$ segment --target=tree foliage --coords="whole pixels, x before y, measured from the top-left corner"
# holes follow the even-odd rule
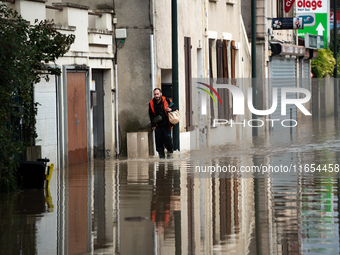
[[[16,12],[7,7],[6,3],[0,1],[0,110],[0,191],[9,191],[16,188],[16,169],[24,148],[33,145],[36,137],[35,127],[37,110],[37,103],[34,103],[33,97],[34,93],[34,84],[38,83],[42,78],[48,80],[48,74],[60,75],[61,70],[55,67],[55,61],[60,57],[67,53],[71,45],[74,41],[74,35],[66,35],[62,34],[55,29],[53,22],[46,20],[31,25]]]
[[[333,52],[332,52],[329,48],[325,49],[318,50],[318,58],[313,60],[312,61],[312,72],[314,76],[318,78],[322,78],[328,76],[333,76],[335,63],[336,63],[334,58],[333,56]]]

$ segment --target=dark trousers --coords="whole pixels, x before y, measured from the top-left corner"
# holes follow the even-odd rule
[[[171,130],[170,126],[157,126],[155,130],[156,148],[157,152],[164,152],[164,146],[168,151],[172,152],[173,150],[173,146],[171,134]]]

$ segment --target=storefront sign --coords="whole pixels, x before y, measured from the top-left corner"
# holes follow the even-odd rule
[[[304,27],[303,18],[296,17],[298,18],[273,18],[272,21],[272,26],[273,30],[281,30],[298,29],[303,29]]]
[[[310,27],[315,26],[316,22],[315,23],[316,19],[315,13],[310,13],[303,15],[299,15],[300,18],[303,18],[304,23],[304,27]]]
[[[296,0],[296,16],[304,18],[304,28],[298,31],[299,36],[303,37],[307,34],[323,36],[324,40],[324,49],[327,45],[328,36],[330,35],[329,30],[330,25],[329,0]]]
[[[285,12],[288,13],[291,9],[295,1],[296,0],[285,0]]]
[[[315,49],[324,49],[324,38],[323,36],[307,34],[305,36],[305,46],[306,48]]]

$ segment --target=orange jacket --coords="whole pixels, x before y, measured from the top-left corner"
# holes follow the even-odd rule
[[[166,97],[162,96],[162,102],[164,106],[164,110],[167,117],[168,117],[168,112],[166,110],[169,106],[168,101],[167,103]],[[154,103],[154,99],[151,99],[151,101],[149,103],[150,108],[155,116],[156,116],[155,108]],[[171,127],[171,123],[168,121],[170,127]],[[170,102],[172,101],[169,98]],[[157,124],[154,125],[158,126]]]

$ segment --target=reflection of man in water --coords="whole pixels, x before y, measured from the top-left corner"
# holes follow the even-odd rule
[[[152,222],[156,223],[157,231],[158,233],[162,233],[169,225],[170,221],[172,221],[172,213],[170,210],[170,203],[171,197],[173,193],[173,170],[165,172],[165,165],[160,163],[159,168],[156,177],[156,188],[153,195],[151,206],[151,216]]]
[[[165,158],[164,145],[168,152],[168,157],[171,157],[173,152],[173,145],[171,135],[171,131],[172,125],[168,118],[168,112],[177,110],[175,105],[171,101],[171,100],[166,98],[162,95],[162,91],[157,87],[154,91],[154,97],[149,103],[149,114],[152,128],[155,132],[156,144],[156,149],[159,154],[159,158]]]

